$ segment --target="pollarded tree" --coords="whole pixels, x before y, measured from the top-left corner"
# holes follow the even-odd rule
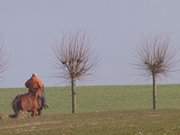
[[[60,77],[70,81],[71,83],[72,103],[72,113],[75,113],[76,111],[76,97],[75,84],[77,80],[79,80],[88,75],[91,73],[95,62],[93,61],[91,56],[92,56],[91,50],[88,45],[88,40],[87,36],[83,33],[77,33],[73,35],[67,35],[62,37],[61,43],[54,48],[54,52],[56,57],[56,61],[57,67],[60,72],[59,71],[58,77]]]
[[[153,90],[152,97],[153,95],[153,110],[157,109],[156,108],[156,103],[157,89],[157,85],[156,83],[158,78],[163,75],[165,76],[170,72],[172,71],[172,67],[175,61],[174,62],[175,57],[175,53],[173,53],[169,45],[169,40],[166,38],[155,37],[155,38],[148,40],[145,41],[145,43],[143,47],[139,49],[138,54],[139,62],[136,64],[140,70],[144,71],[144,76],[149,75],[147,76],[152,78]]]

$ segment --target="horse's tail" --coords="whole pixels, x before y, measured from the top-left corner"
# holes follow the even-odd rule
[[[11,106],[12,104],[12,108],[14,112],[14,114],[12,115],[9,116],[11,117],[17,117],[19,113],[20,109],[21,111],[20,101],[21,103],[20,96],[21,95],[17,95],[14,100],[13,99]]]

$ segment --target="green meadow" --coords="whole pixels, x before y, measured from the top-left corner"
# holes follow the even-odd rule
[[[110,111],[114,111],[137,110],[144,110],[152,108],[152,90],[151,86],[88,86],[84,87],[76,87],[77,95],[77,112],[93,112]],[[49,108],[42,113],[71,113],[71,90],[67,87],[51,87],[46,89],[46,96],[48,104],[49,104]],[[157,95],[157,109],[180,109],[180,85],[164,85],[158,86]],[[20,88],[15,89],[0,89],[0,106],[1,104],[0,111],[2,113],[11,113],[11,102],[16,95],[22,93],[24,93],[28,90]]]
[[[162,85],[158,86],[157,109],[156,111],[152,111],[152,91],[151,86],[91,86],[77,87],[77,114],[71,114],[71,92],[68,87],[54,87],[46,88],[46,96],[49,108],[43,111],[43,116],[33,118],[29,117],[22,117],[15,119],[8,118],[7,116],[12,113],[11,102],[15,96],[15,95],[26,92],[26,89],[0,89],[0,112],[1,116],[0,125],[0,135],[47,135],[51,134],[54,135],[180,135],[180,85]]]

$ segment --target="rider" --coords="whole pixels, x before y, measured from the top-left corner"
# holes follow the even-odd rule
[[[44,92],[44,85],[43,81],[39,78],[37,74],[33,73],[30,79],[28,79],[25,83],[26,88],[28,88],[28,92],[31,93],[35,92],[37,96],[39,96],[41,98],[43,107],[46,108],[49,106],[46,104],[46,100],[44,94],[45,90]]]

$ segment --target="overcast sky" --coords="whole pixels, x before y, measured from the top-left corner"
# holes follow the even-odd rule
[[[78,31],[82,31],[86,32],[90,39],[91,45],[99,57],[99,62],[96,68],[96,72],[89,78],[84,80],[79,84],[103,84],[143,84],[151,81],[138,75],[138,73],[131,64],[134,63],[136,50],[145,37],[160,35],[165,35],[170,37],[170,42],[173,48],[180,50],[180,0],[0,0],[0,40],[6,49],[9,65],[8,69],[4,74],[3,80],[0,83],[0,87],[24,87],[25,80],[29,78],[34,72],[39,74],[45,82],[46,86],[62,85],[66,84],[66,82],[53,77],[55,72],[54,57],[51,47],[59,42],[63,33],[69,33]],[[180,76],[178,72],[168,78],[160,80],[163,83],[180,83]],[[179,53],[177,57],[180,57]]]

